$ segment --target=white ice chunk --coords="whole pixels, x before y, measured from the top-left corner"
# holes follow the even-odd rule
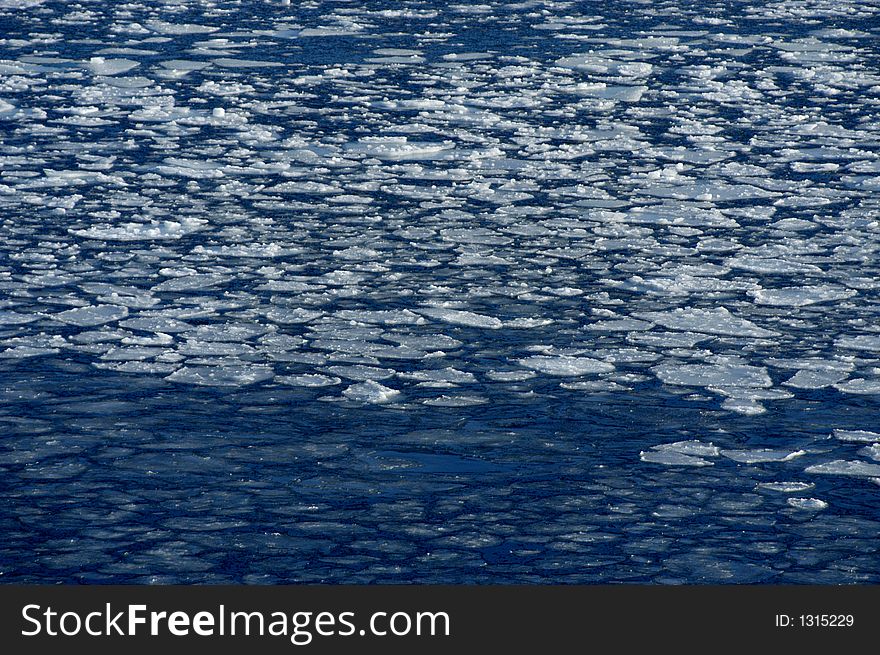
[[[578,376],[587,374],[602,373],[613,371],[615,367],[610,363],[586,357],[560,355],[556,356],[544,355],[537,355],[517,360],[523,366],[549,375],[564,376]]]
[[[822,500],[814,498],[789,498],[786,503],[796,509],[808,511],[817,511],[822,510],[828,507],[828,503]]]
[[[549,325],[553,323],[553,319],[526,317],[519,318],[513,319],[504,322],[504,327],[518,329],[527,329]]]
[[[644,333],[630,333],[627,337],[627,341],[650,346],[677,348],[691,348],[700,342],[712,338],[705,334],[699,334],[691,332],[646,332]]]
[[[109,76],[115,75],[126,72],[138,66],[140,62],[126,59],[105,59],[104,57],[94,56],[86,63],[86,67],[96,75]]]
[[[822,273],[822,269],[812,264],[787,260],[780,258],[763,257],[752,255],[736,255],[726,261],[728,266],[756,273],[790,275]]]
[[[846,393],[869,395],[876,394],[880,394],[880,378],[864,379],[866,378],[856,378],[845,382],[832,385],[840,391]]]
[[[16,106],[0,98],[0,118],[10,116],[16,112]]]
[[[76,308],[64,311],[52,316],[54,318],[65,323],[82,327],[89,327],[112,322],[127,317],[129,313],[128,307],[115,305],[96,305]]]
[[[195,329],[191,324],[173,318],[168,316],[138,316],[120,322],[120,327],[151,332],[167,334],[183,332]]]
[[[212,323],[198,326],[186,336],[191,339],[203,341],[240,342],[266,333],[268,328],[259,324],[253,323]]]
[[[430,383],[434,382],[439,383],[462,384],[473,383],[477,381],[475,377],[471,372],[463,371],[450,367],[440,369],[436,369],[415,371],[407,373],[400,373],[399,377],[406,379],[412,379],[417,381]]]
[[[218,27],[195,24],[181,23],[173,23],[157,20],[150,20],[146,22],[146,27],[158,33],[169,35],[204,34],[215,32],[219,29]]]
[[[396,371],[392,369],[387,369],[363,365],[339,365],[337,366],[331,366],[326,369],[327,372],[340,377],[358,381],[374,381],[387,379],[396,375]]]
[[[705,457],[711,457],[718,456],[722,451],[712,443],[705,443],[694,439],[689,441],[682,441],[660,444],[651,448],[653,450],[667,452],[675,452],[687,455]]]
[[[0,326],[5,325],[21,325],[33,322],[40,318],[40,315],[36,314],[25,314],[10,310],[0,310]]]
[[[726,398],[722,404],[723,408],[728,410],[746,415],[758,415],[766,412],[766,408],[754,399],[748,398]]]
[[[465,407],[485,404],[489,403],[487,399],[475,396],[454,396],[442,395],[438,397],[425,400],[424,404],[432,406],[447,407]]]
[[[849,376],[848,372],[829,370],[800,370],[783,384],[794,388],[809,389],[819,389],[828,387],[845,379]]]
[[[842,441],[855,442],[880,443],[880,433],[863,430],[851,430],[835,429],[833,433],[834,437]]]
[[[536,373],[530,370],[510,371],[503,371],[491,370],[486,373],[486,377],[491,380],[501,382],[521,382],[536,377]]]
[[[5,359],[20,359],[57,354],[61,351],[57,348],[52,348],[28,346],[22,345],[0,351],[0,358]]]
[[[880,461],[880,444],[875,444],[863,448],[858,451],[858,454],[868,457],[876,461]]]
[[[151,288],[152,291],[160,292],[167,291],[184,291],[208,289],[226,280],[222,275],[210,274],[192,274],[173,277],[156,285]]]
[[[424,316],[449,323],[460,325],[493,329],[497,329],[503,326],[503,322],[497,318],[468,311],[443,308],[418,308],[415,311]]]
[[[164,379],[174,382],[204,386],[237,387],[253,384],[265,380],[270,379],[275,375],[272,367],[255,365],[243,365],[239,366],[184,366]]]
[[[411,325],[424,323],[424,320],[417,314],[409,310],[406,309],[402,310],[341,310],[336,312],[335,316],[347,320],[353,320],[368,323],[372,323],[392,325]]]
[[[760,483],[756,486],[759,488],[782,493],[798,493],[806,491],[815,487],[815,483],[793,482],[770,482],[766,483]]]
[[[319,387],[332,386],[341,383],[341,379],[337,377],[333,377],[317,374],[302,374],[304,375],[284,376],[276,376],[275,381],[292,386],[313,387]]]
[[[191,251],[195,254],[200,254],[217,255],[227,257],[236,257],[260,259],[263,258],[273,258],[298,254],[298,249],[285,248],[277,243],[254,243],[252,244],[241,244],[217,246],[197,246]]]
[[[362,154],[384,160],[395,161],[446,159],[453,154],[454,143],[449,141],[439,142],[411,142],[405,137],[391,137],[365,137],[355,143],[346,144],[345,149],[351,153]]]
[[[576,54],[561,58],[555,62],[557,66],[574,69],[590,73],[612,75],[633,78],[645,78],[650,75],[653,69],[652,64],[645,62],[616,60],[593,52],[582,54]]]
[[[836,339],[835,346],[839,348],[845,348],[855,350],[861,350],[875,352],[880,352],[880,334],[864,334],[866,335],[848,336],[844,336]]]
[[[342,392],[344,396],[350,400],[367,403],[380,404],[389,402],[400,394],[399,391],[385,386],[373,380],[368,380],[350,386]]]
[[[318,310],[311,310],[303,308],[283,307],[278,307],[268,311],[265,316],[270,320],[276,323],[287,324],[297,324],[309,322],[323,316],[323,312]]]
[[[640,461],[658,464],[674,466],[711,466],[715,463],[705,459],[673,451],[653,451],[642,451],[640,454]]]
[[[246,344],[222,341],[207,341],[189,340],[178,346],[177,350],[180,354],[188,356],[236,356],[253,355],[255,352],[254,348]]]
[[[835,460],[831,462],[809,466],[804,471],[808,473],[864,477],[880,477],[880,464],[873,464],[856,460],[851,461],[843,460]]]
[[[737,317],[723,307],[713,309],[683,308],[662,312],[657,311],[640,313],[637,317],[656,323],[669,329],[730,336],[765,338],[779,336],[777,332],[761,328],[749,320]]]
[[[829,285],[793,287],[770,289],[760,289],[747,292],[755,299],[756,304],[776,306],[782,306],[799,307],[849,298],[857,294],[855,290]]]
[[[720,455],[737,462],[751,464],[770,462],[785,462],[805,455],[807,451],[799,450],[795,451],[764,449],[756,450],[722,450]]]
[[[70,233],[83,237],[97,240],[118,241],[130,241],[178,239],[185,235],[198,231],[207,224],[206,220],[193,217],[185,217],[175,221],[154,221],[147,223],[135,223],[131,222],[113,226],[105,225],[98,225],[83,229],[70,229]]]
[[[142,361],[132,360],[134,361],[112,362],[95,362],[91,365],[96,368],[104,370],[111,370],[116,372],[146,374],[157,375],[166,375],[173,372],[178,366],[177,364],[152,361]]]
[[[685,386],[722,387],[737,387],[764,388],[772,386],[772,382],[765,368],[742,364],[725,363],[717,364],[687,364],[665,363],[652,368],[654,372],[661,381],[667,384]]]

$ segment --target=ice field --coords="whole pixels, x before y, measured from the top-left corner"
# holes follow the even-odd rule
[[[0,583],[879,583],[880,564],[880,0],[519,2],[170,0],[146,2],[0,0]]]

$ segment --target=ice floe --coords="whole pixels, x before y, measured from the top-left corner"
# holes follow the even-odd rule
[[[518,360],[522,366],[550,375],[559,376],[578,376],[582,375],[608,372],[614,370],[614,364],[587,357],[570,356],[535,355]]]
[[[370,403],[381,404],[390,402],[400,395],[400,391],[392,388],[387,387],[373,380],[369,380],[348,386],[341,394],[350,400],[365,403]]]

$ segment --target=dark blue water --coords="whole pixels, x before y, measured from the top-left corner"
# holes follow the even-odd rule
[[[0,515],[0,579],[10,582],[157,583],[409,582],[460,583],[852,583],[880,581],[878,494],[880,490],[880,329],[878,325],[880,144],[877,4],[864,2],[694,3],[272,3],[80,3],[0,0]]]

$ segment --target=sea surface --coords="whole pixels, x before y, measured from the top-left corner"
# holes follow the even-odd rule
[[[511,2],[449,4],[437,1],[0,1],[0,583],[879,583],[880,569],[880,5],[875,0]]]

